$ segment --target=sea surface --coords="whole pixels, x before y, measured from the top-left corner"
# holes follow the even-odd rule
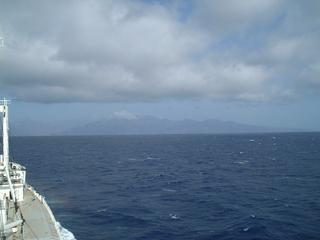
[[[58,221],[75,236],[77,240],[187,240],[268,239],[272,240],[283,239],[320,239],[320,133],[292,133],[287,134],[213,135],[181,135],[70,137],[15,137],[11,139],[11,152],[16,161],[27,167],[27,180],[41,194],[45,196]]]

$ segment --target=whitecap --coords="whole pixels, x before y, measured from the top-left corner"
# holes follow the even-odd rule
[[[247,227],[243,229],[244,232],[248,231],[250,228],[251,227]]]
[[[128,161],[137,162],[143,162],[145,159],[129,158],[128,157]]]
[[[171,219],[175,219],[175,220],[180,218],[175,214],[169,214],[169,215]]]
[[[145,159],[148,160],[160,160],[160,158],[158,157],[153,157],[149,156]]]
[[[106,212],[106,211],[105,207],[104,209],[100,209],[95,212],[99,213],[102,212]]]
[[[238,164],[242,164],[240,165],[245,164],[246,164],[250,161],[244,160],[246,161],[236,161],[233,163]]]
[[[178,190],[164,188],[163,190],[162,188],[162,191],[171,192],[176,192]]]
[[[59,228],[61,240],[76,240],[75,236],[70,231],[65,228],[63,228],[59,222],[57,222],[58,230]]]

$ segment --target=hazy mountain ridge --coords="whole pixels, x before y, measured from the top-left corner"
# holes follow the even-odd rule
[[[177,121],[146,116],[133,119],[120,119],[114,118],[101,120],[67,130],[62,133],[62,135],[120,135],[143,134],[199,134],[222,133],[251,133],[274,132],[285,132],[294,131],[296,130],[289,129],[275,128],[251,125],[228,121],[220,121],[222,120],[211,119],[200,121],[188,119]]]

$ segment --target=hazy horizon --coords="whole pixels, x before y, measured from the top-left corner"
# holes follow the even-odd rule
[[[4,45],[0,50],[0,96],[13,99],[10,109],[11,122],[36,121],[50,124],[60,122],[76,126],[118,114],[143,116],[148,115],[172,120],[191,119],[196,120],[215,119],[276,128],[304,129],[308,131],[320,131],[320,54],[319,50],[320,2],[315,0],[301,1],[278,0],[266,1],[207,0],[199,1],[136,0],[106,1],[97,0],[85,1],[46,1],[32,0],[23,2],[14,0],[0,2],[0,35],[4,40]]]

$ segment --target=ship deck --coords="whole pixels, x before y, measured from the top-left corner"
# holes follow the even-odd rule
[[[21,229],[10,238],[13,240],[19,239],[28,240],[37,240],[35,239],[44,240],[60,240],[59,230],[57,224],[53,215],[51,211],[43,197],[37,193],[30,187],[25,187],[24,192],[24,200],[18,204],[24,220],[22,232]]]

